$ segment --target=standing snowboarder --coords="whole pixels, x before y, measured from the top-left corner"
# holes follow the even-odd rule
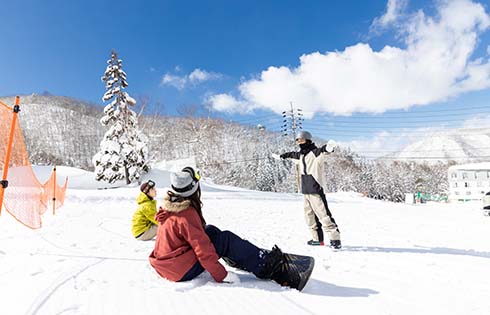
[[[487,192],[483,197],[483,206],[484,214],[489,215],[490,217],[490,192]]]
[[[312,239],[306,243],[309,245],[324,245],[323,240],[323,231],[330,237],[330,247],[337,249],[341,249],[340,233],[337,225],[329,209],[323,188],[324,180],[324,161],[326,156],[334,151],[336,144],[332,139],[328,143],[319,148],[312,142],[312,135],[306,131],[299,131],[296,136],[296,142],[300,147],[300,152],[289,152],[279,155],[283,159],[291,158],[300,165],[301,183],[302,192],[304,195],[304,204],[305,218],[312,235]]]

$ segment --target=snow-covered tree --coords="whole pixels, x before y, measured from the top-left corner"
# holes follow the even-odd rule
[[[106,83],[106,92],[102,98],[104,102],[111,101],[104,109],[104,115],[100,121],[103,126],[111,125],[100,144],[100,150],[93,158],[93,163],[95,167],[96,180],[102,180],[111,183],[125,178],[128,184],[140,178],[143,173],[148,171],[148,138],[138,129],[137,114],[129,108],[136,105],[136,101],[124,90],[128,85],[126,78],[126,74],[123,70],[122,65],[122,60],[118,59],[116,51],[112,51],[111,58],[107,61],[108,65],[104,74],[101,79]]]

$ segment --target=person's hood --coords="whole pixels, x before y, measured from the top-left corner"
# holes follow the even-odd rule
[[[146,202],[155,201],[147,195],[145,193],[141,192],[137,198],[136,201],[138,205],[140,205]]]
[[[163,203],[156,215],[155,218],[158,222],[162,223],[170,216],[174,213],[177,213],[187,209],[191,206],[191,201],[187,199],[181,201],[177,201],[175,197],[172,197],[168,195],[166,195],[163,200]]]

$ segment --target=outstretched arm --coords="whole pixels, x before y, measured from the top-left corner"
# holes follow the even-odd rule
[[[298,159],[299,161],[300,157],[300,153],[298,152],[287,152],[280,155],[281,160],[282,159],[285,159],[289,158],[294,159]]]
[[[329,154],[333,153],[337,146],[336,142],[333,140],[329,140],[326,144],[314,150],[314,155],[315,153],[316,158],[322,158]]]

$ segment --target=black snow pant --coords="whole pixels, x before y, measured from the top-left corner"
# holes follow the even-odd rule
[[[235,234],[229,231],[222,231],[212,225],[206,225],[205,231],[213,244],[219,257],[225,258],[225,261],[234,267],[254,273],[255,275],[259,275],[265,265],[265,258],[267,251],[259,248],[253,244],[241,238]],[[199,262],[196,262],[180,281],[185,281],[190,280],[196,277],[204,271],[204,269]]]

